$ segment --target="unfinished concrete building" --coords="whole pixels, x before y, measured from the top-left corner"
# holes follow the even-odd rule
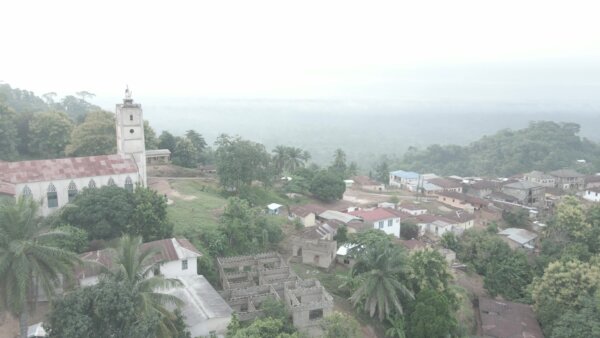
[[[333,298],[317,280],[303,280],[294,273],[278,253],[265,253],[251,256],[241,256],[222,258],[217,259],[221,282],[224,290],[220,294],[243,321],[252,320],[263,315],[262,304],[265,299],[272,298],[284,302],[291,315],[295,327],[311,336],[318,336],[320,332],[319,321],[333,311]]]
[[[337,242],[335,241],[319,239],[312,239],[296,236],[292,236],[292,255],[301,259],[302,263],[324,268],[329,268],[333,262],[335,262],[337,247]]]

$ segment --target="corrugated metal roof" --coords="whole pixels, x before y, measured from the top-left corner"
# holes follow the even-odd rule
[[[507,228],[507,229],[500,231],[498,234],[507,236],[510,239],[522,245],[523,245],[537,238],[538,235],[525,229],[515,228]]]
[[[396,170],[398,171],[394,171],[390,172],[391,175],[402,178],[409,179],[415,179],[419,178],[419,174],[415,172],[410,171]]]
[[[129,173],[133,174],[138,172],[137,167],[132,159],[128,156],[117,154],[106,155],[82,157],[27,161],[11,162],[0,162],[0,180],[14,184],[34,182],[39,182],[97,176],[104,176]]]
[[[164,155],[170,155],[171,153],[172,152],[168,149],[154,149],[150,150],[146,150],[145,153],[146,153],[146,157]]]

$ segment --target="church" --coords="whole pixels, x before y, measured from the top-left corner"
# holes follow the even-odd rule
[[[133,102],[130,91],[126,88],[124,102],[116,105],[116,128],[117,154],[81,157],[11,162],[0,161],[0,195],[5,195],[13,197],[29,197],[41,202],[40,215],[47,216],[73,200],[82,189],[87,188],[91,189],[109,185],[118,186],[132,191],[137,183],[146,187],[146,162],[143,115],[141,105]]]

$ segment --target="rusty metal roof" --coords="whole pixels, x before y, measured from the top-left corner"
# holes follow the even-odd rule
[[[131,173],[137,173],[138,169],[134,161],[128,156],[118,154],[108,155],[40,160],[12,162],[0,162],[0,181],[13,184],[50,181],[77,178],[97,176],[104,176]]]

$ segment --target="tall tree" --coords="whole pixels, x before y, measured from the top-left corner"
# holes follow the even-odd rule
[[[160,135],[158,139],[158,145],[159,149],[168,149],[173,153],[174,153],[177,143],[176,137],[167,131],[163,131]]]
[[[311,182],[310,187],[310,192],[317,198],[326,201],[330,201],[342,199],[346,188],[344,181],[341,177],[329,171],[321,171],[315,175]]]
[[[552,329],[555,322],[560,316],[560,314],[570,310],[578,310],[582,308],[584,299],[592,297],[600,288],[600,268],[595,264],[584,263],[579,261],[574,260],[572,261],[557,261],[549,264],[541,278],[536,278],[532,285],[532,299],[534,303],[534,309],[538,315],[539,320],[547,334],[551,335]]]
[[[12,160],[16,159],[18,155],[17,148],[19,141],[17,133],[17,115],[13,110],[0,102],[0,160]]]
[[[387,184],[389,181],[390,165],[389,160],[387,156],[382,156],[379,160],[374,169],[375,169],[375,176],[374,178],[378,181]]]
[[[216,154],[217,173],[218,173],[221,186],[228,190],[239,192],[243,186],[250,186],[252,182],[256,180],[268,183],[271,176],[272,176],[270,164],[271,159],[264,146],[260,144],[242,139],[238,137],[233,137],[223,134],[217,138],[215,145],[217,145]]]
[[[191,141],[187,138],[182,138],[178,140],[176,145],[175,150],[172,156],[173,163],[177,165],[189,168],[195,168],[198,163],[198,150]]]
[[[346,162],[346,156],[345,152],[341,149],[340,150],[339,148],[335,150],[333,158],[333,162],[329,169],[336,174],[342,177],[343,178],[345,178],[346,174],[347,167]]]
[[[55,289],[59,286],[61,276],[67,278],[73,274],[72,269],[77,260],[76,254],[44,244],[48,241],[64,234],[55,232],[49,232],[41,227],[37,213],[37,205],[35,201],[27,199],[19,199],[14,203],[8,203],[0,205],[0,298],[5,308],[19,318],[21,338],[27,338],[27,324],[29,311],[37,302],[37,290],[42,289],[48,298],[53,297]]]
[[[206,148],[207,144],[203,136],[194,130],[188,130],[185,135],[193,144],[195,146],[199,153],[204,152],[202,151]]]
[[[288,162],[288,154],[287,147],[283,146],[284,145],[280,145],[275,147],[275,148],[272,152],[274,153],[273,160],[274,165],[276,170],[278,174],[281,174],[286,167]]]
[[[38,157],[47,158],[53,158],[65,155],[65,149],[70,140],[70,136],[74,126],[72,122],[66,114],[62,112],[45,112],[34,115],[29,125],[30,131],[30,137],[29,150]]]
[[[141,249],[142,237],[131,237],[126,235],[119,240],[114,248],[115,254],[114,264],[106,272],[112,280],[126,283],[131,291],[136,291],[136,306],[138,313],[144,313],[146,318],[156,314],[159,319],[158,326],[161,337],[176,337],[179,333],[175,324],[177,317],[164,306],[171,304],[179,306],[183,304],[182,300],[174,296],[157,292],[158,291],[180,286],[181,282],[176,279],[165,278],[161,275],[153,275],[153,272],[158,265],[154,259],[160,252],[158,248]]]
[[[116,152],[115,117],[113,113],[102,111],[96,111],[87,114],[83,123],[74,128],[70,138],[70,143],[65,150],[68,156],[91,156],[108,154],[112,154]]]
[[[372,317],[377,313],[380,321],[396,313],[403,314],[403,304],[414,298],[413,294],[405,282],[408,271],[407,257],[403,251],[397,246],[385,245],[381,245],[381,242],[373,242],[377,245],[363,247],[361,255],[356,257],[356,263],[351,270],[351,275],[359,280],[359,286],[350,298],[354,306],[361,305]]]
[[[144,120],[144,132],[145,148],[149,150],[152,149],[157,149],[158,145],[158,141],[156,135],[156,133],[147,120]]]
[[[451,307],[446,297],[443,293],[429,289],[424,289],[417,294],[414,309],[409,316],[409,327],[410,337],[419,338],[440,338],[451,337],[456,331],[458,325]]]

